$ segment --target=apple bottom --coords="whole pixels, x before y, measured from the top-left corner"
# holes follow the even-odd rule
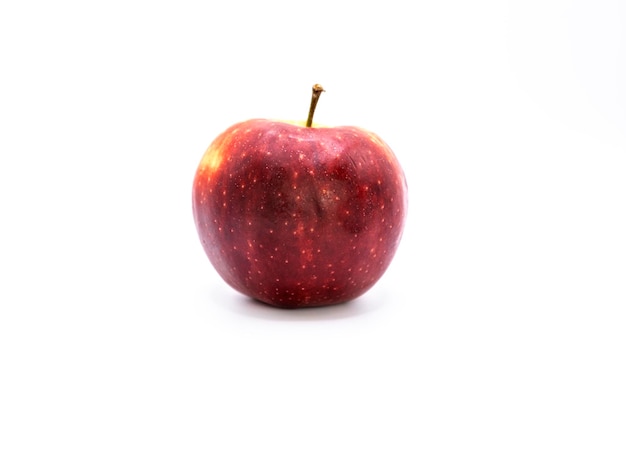
[[[284,308],[312,307],[338,304],[355,299],[370,289],[383,274],[394,254],[380,245],[384,240],[375,234],[363,236],[355,234],[338,238],[336,232],[332,232],[325,238],[320,238],[319,234],[308,238],[306,233],[297,237],[292,232],[290,236],[263,239],[263,243],[251,236],[244,237],[234,229],[223,234],[233,234],[233,239],[223,239],[232,243],[228,248],[232,251],[218,250],[212,244],[206,248],[210,260],[223,279],[236,290],[252,298],[271,305]],[[242,241],[243,245],[235,244]]]

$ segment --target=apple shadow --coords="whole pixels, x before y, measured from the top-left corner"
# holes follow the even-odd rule
[[[275,307],[233,291],[228,293],[221,289],[214,291],[213,299],[219,298],[221,306],[239,315],[260,319],[274,321],[322,321],[348,319],[359,316],[363,316],[381,308],[384,303],[384,292],[379,289],[372,289],[356,299],[336,305],[293,309],[284,309]]]

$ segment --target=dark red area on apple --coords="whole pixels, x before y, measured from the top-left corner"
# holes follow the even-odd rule
[[[283,122],[257,119],[236,124],[224,132],[211,144],[197,170],[193,186],[193,213],[198,232],[205,251],[216,270],[229,285],[243,294],[278,307],[291,308],[337,304],[359,297],[378,281],[390,264],[401,238],[407,207],[407,190],[404,174],[394,154],[378,136],[356,127],[306,127]]]

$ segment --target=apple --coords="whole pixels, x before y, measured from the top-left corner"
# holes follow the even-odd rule
[[[312,123],[313,113],[323,87],[315,84],[307,123],[299,123],[260,119],[249,120],[233,125],[217,137],[205,152],[196,171],[192,191],[193,216],[202,245],[211,263],[224,281],[240,293],[276,307],[293,308],[333,305],[355,299],[367,291],[379,280],[390,264],[401,239],[407,210],[407,183],[402,169],[392,150],[374,133],[353,126],[323,127]]]

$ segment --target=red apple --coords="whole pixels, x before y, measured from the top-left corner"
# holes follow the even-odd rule
[[[372,287],[387,269],[400,242],[407,209],[407,185],[401,166],[390,148],[374,133],[352,126],[331,127],[311,126],[313,112],[322,88],[316,84],[307,125],[258,119],[245,121],[234,125],[217,137],[204,154],[195,176],[192,195],[194,220],[204,249],[215,269],[228,284],[245,295],[277,307],[292,308],[338,304],[358,297]]]

